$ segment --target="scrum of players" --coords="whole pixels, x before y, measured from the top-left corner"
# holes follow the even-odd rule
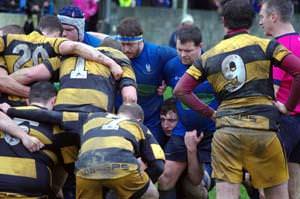
[[[99,33],[89,33],[84,31],[85,22],[83,13],[79,8],[72,6],[62,7],[57,16],[43,15],[36,30],[26,36],[18,26],[11,25],[0,28],[0,100],[0,198],[22,198],[26,199],[59,198],[71,199],[76,198],[90,199],[99,198],[149,198],[154,199],[208,198],[208,192],[215,186],[217,199],[238,199],[240,195],[240,185],[244,183],[250,198],[291,199],[300,198],[300,101],[300,58],[300,37],[292,25],[293,2],[285,0],[263,0],[259,14],[259,23],[267,36],[274,39],[262,38],[249,33],[255,14],[249,0],[220,0],[219,7],[225,32],[224,38],[211,49],[203,51],[201,32],[199,28],[191,24],[182,27],[176,31],[176,49],[158,45],[144,40],[142,27],[136,18],[128,17],[119,22],[116,36],[110,36]],[[172,87],[174,97],[163,102],[163,96],[166,86]]]

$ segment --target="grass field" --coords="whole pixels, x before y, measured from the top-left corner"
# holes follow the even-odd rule
[[[240,199],[249,199],[248,195],[244,187],[242,186],[241,185],[240,194]],[[213,189],[209,192],[209,199],[215,199],[216,197],[216,193],[215,188]]]

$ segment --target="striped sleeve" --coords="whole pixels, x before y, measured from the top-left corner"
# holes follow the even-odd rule
[[[142,160],[147,163],[151,162],[155,160],[165,160],[165,157],[164,152],[148,128],[143,125],[141,125],[141,128],[144,134],[145,138],[146,139],[141,140],[141,146],[140,151]]]

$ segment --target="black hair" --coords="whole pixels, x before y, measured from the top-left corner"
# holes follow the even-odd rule
[[[162,115],[166,115],[169,111],[173,111],[173,112],[177,113],[176,106],[176,99],[173,97],[170,98],[164,101],[163,105],[161,107],[160,114]]]
[[[124,36],[138,36],[143,34],[143,30],[141,26],[141,25],[137,19],[138,18],[130,17],[126,17],[128,18],[124,18],[117,27],[117,34]]]
[[[200,45],[202,41],[202,37],[200,29],[196,26],[185,26],[187,27],[183,27],[178,30],[177,30],[176,34],[176,38],[178,41],[179,39],[181,43],[192,42],[194,42],[195,46],[199,46]]]
[[[40,20],[37,29],[43,32],[51,33],[55,32],[59,32],[60,34],[61,35],[63,31],[63,28],[61,23],[57,16],[49,15],[43,15]]]
[[[41,81],[34,83],[31,87],[29,97],[29,103],[37,102],[38,103],[45,103],[53,97],[56,96],[56,90],[54,86],[54,85],[47,81]]]
[[[255,16],[255,12],[249,0],[225,0],[221,2],[221,13],[224,18],[224,26],[230,29],[240,29],[244,28],[249,29],[251,26],[253,22]]]

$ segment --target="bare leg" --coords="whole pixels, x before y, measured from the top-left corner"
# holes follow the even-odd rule
[[[287,183],[283,183],[279,185],[264,189],[265,194],[265,198],[268,199],[289,199],[288,190],[288,183],[286,182]]]
[[[201,184],[196,186],[192,185],[187,176],[185,176],[181,183],[184,191],[185,197],[187,199],[204,199],[208,198],[208,192],[206,188]]]
[[[186,167],[187,164],[184,162],[179,162],[171,161],[167,160],[165,164],[165,168],[163,173],[160,177],[158,181],[159,185],[159,190],[163,190],[164,191],[169,190],[175,187],[175,185],[179,178],[182,173]]]
[[[239,199],[240,191],[240,184],[235,184],[227,182],[221,181],[220,181],[216,183],[216,189],[217,199]]]
[[[159,194],[157,189],[151,181],[150,180],[150,184],[146,192],[141,198],[142,199],[159,199]]]
[[[290,199],[300,199],[300,164],[298,163],[288,163],[289,171],[289,175],[290,177],[288,183],[288,190]]]

